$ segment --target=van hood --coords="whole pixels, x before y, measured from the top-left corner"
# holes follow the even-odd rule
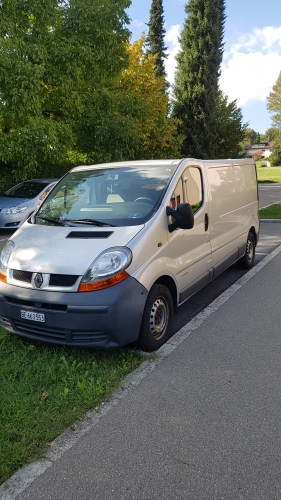
[[[126,246],[130,241],[145,225],[122,227],[74,227],[43,226],[45,225],[31,225],[26,222],[11,238],[15,245],[8,266],[10,269],[53,274],[62,274],[83,275],[96,257],[103,251],[109,248],[120,246]]]

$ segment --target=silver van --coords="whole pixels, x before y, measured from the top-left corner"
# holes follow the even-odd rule
[[[204,161],[193,159],[176,160],[139,161],[76,167],[66,174],[55,186],[39,208],[6,243],[0,255],[0,326],[13,333],[32,339],[59,344],[111,348],[136,343],[142,350],[155,351],[170,337],[174,309],[236,261],[241,267],[249,268],[253,265],[259,232],[257,175],[253,159]]]

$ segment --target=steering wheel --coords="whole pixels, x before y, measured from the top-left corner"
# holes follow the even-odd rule
[[[134,202],[141,201],[147,202],[153,204],[154,204],[154,200],[150,199],[152,198],[146,197],[138,197],[140,198],[136,198],[134,201]]]

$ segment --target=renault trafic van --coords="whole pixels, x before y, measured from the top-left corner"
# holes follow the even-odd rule
[[[0,255],[0,326],[9,331],[28,338],[58,344],[111,348],[136,343],[142,350],[155,351],[170,337],[174,309],[236,261],[241,267],[249,268],[253,265],[259,232],[257,176],[253,159],[204,161],[193,159],[176,160],[139,161],[76,167],[66,174],[56,185],[39,208],[6,243]]]

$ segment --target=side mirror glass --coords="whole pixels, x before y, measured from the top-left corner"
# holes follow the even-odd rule
[[[188,203],[185,203],[178,205],[176,210],[171,207],[166,207],[166,214],[173,217],[175,221],[168,226],[169,232],[173,232],[176,228],[187,229],[192,229],[194,225],[194,216],[191,205]]]

